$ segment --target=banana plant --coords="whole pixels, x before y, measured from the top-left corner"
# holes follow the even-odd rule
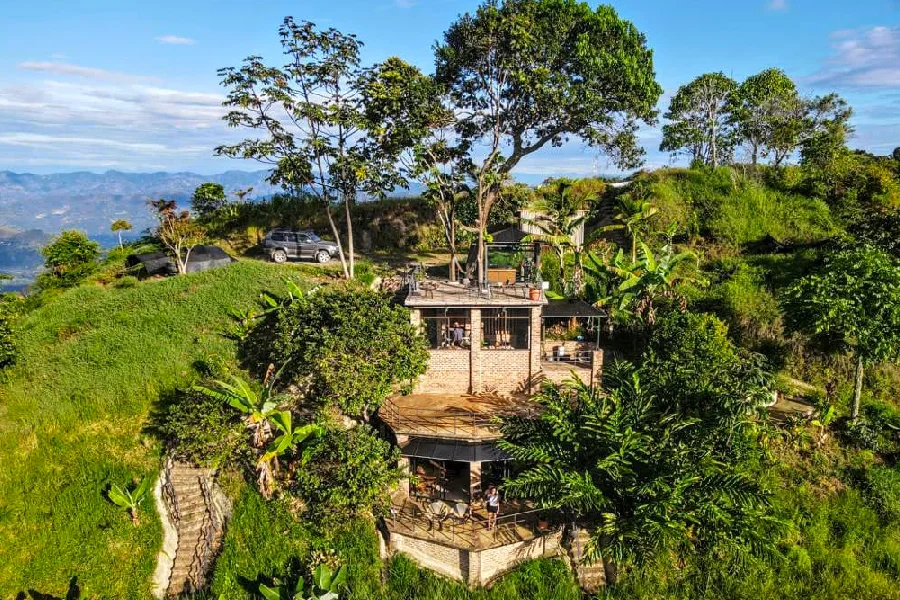
[[[339,600],[338,591],[346,584],[347,574],[346,569],[343,565],[335,572],[328,566],[323,564],[318,566],[313,572],[311,589],[309,597],[304,594],[304,581],[302,577],[298,577],[294,582],[286,579],[273,578],[273,585],[259,584],[259,593],[267,600]]]
[[[150,478],[145,478],[133,489],[129,489],[127,486],[123,487],[113,483],[107,493],[109,499],[115,504],[125,509],[130,515],[133,525],[136,526],[140,524],[138,513],[138,507],[144,499],[149,488],[150,482]]]
[[[248,381],[240,377],[232,375],[229,381],[215,380],[212,387],[196,385],[192,389],[208,396],[222,401],[243,413],[245,417],[245,423],[252,436],[252,447],[257,448],[262,448],[271,431],[266,418],[275,412],[279,404],[286,399],[286,395],[280,395],[275,392],[275,385],[284,367],[274,373],[274,365],[270,365],[267,371],[262,389],[257,393]]]
[[[325,431],[321,425],[310,423],[295,428],[292,423],[292,414],[288,411],[276,411],[269,416],[269,420],[280,433],[259,459],[257,463],[259,491],[267,498],[271,497],[274,486],[275,474],[278,468],[278,458],[309,439],[321,437]],[[307,447],[301,454],[301,466],[309,460],[309,451]]]

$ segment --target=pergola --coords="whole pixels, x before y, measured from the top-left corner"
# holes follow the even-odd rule
[[[592,326],[597,335],[595,341],[599,347],[600,320],[607,316],[605,312],[580,299],[549,299],[547,305],[543,308],[542,319],[544,330],[556,323],[566,323],[568,328],[573,329],[580,323]]]

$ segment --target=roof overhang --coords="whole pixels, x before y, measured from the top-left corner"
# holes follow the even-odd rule
[[[459,441],[439,440],[424,438],[411,438],[408,442],[401,447],[401,455],[408,457],[464,462],[487,462],[512,460],[510,456],[498,448],[495,444],[490,442],[468,443]]]

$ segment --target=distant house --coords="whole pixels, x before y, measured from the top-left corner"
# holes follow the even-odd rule
[[[177,274],[177,268],[172,258],[163,252],[133,254],[127,257],[125,263],[126,268],[135,272],[140,276],[165,276]],[[187,272],[192,273],[229,265],[235,260],[219,247],[214,245],[201,245],[193,248],[188,258],[187,265]]]

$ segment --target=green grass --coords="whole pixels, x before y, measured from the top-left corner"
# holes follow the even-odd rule
[[[160,449],[152,437],[142,433],[152,407],[160,395],[195,379],[197,361],[233,362],[235,343],[222,335],[228,325],[227,309],[252,306],[263,288],[282,292],[281,279],[291,274],[310,272],[307,266],[278,266],[248,260],[223,269],[118,288],[88,284],[65,292],[30,314],[17,326],[18,364],[0,384],[0,549],[0,597],[6,598],[28,589],[64,596],[70,577],[77,576],[85,598],[146,598],[162,534],[149,497],[145,500],[141,526],[133,527],[123,511],[106,500],[104,491],[110,483],[125,483],[143,477],[156,477]]]

